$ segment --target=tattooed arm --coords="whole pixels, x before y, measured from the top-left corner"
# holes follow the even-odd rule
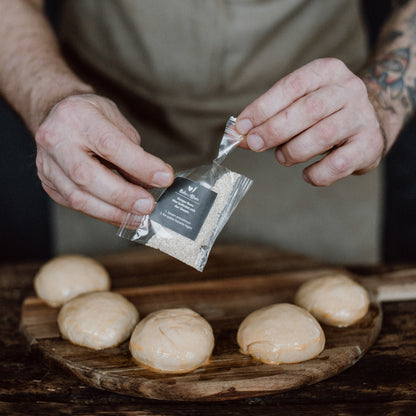
[[[303,169],[304,181],[317,186],[327,186],[352,174],[366,173],[377,167],[383,156],[391,147],[404,123],[414,112],[416,105],[416,0],[399,7],[386,25],[376,51],[369,65],[360,77],[350,71],[344,63],[334,58],[317,59],[294,71],[278,81],[265,93],[247,106],[237,118],[237,130],[247,138],[240,146],[259,152],[274,148],[277,161],[285,166],[310,161],[318,155],[322,158]]]
[[[392,2],[396,7],[395,12],[383,28],[377,45],[369,66],[364,71],[363,78],[367,86],[370,99],[374,106],[384,133],[385,145],[384,154],[388,151],[395,141],[401,129],[410,117],[412,117],[416,109],[416,1],[398,2]]]

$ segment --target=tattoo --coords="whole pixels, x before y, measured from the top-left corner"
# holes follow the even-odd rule
[[[393,113],[397,112],[391,104],[392,101],[403,98],[403,93],[406,89],[404,78],[409,65],[410,57],[410,48],[399,48],[383,56],[383,58],[376,61],[369,67],[366,75],[365,80],[372,88],[382,108]],[[413,109],[414,107],[412,102]]]
[[[415,7],[403,7],[409,2],[405,1],[393,1],[394,14],[388,22],[384,31],[384,35],[380,40],[378,54],[364,76],[364,81],[367,83],[369,94],[378,108],[400,117],[405,123],[416,111],[416,79],[415,64],[416,48],[412,45],[416,45],[416,16]]]
[[[412,109],[416,109],[416,80],[412,80],[414,81],[414,86],[407,86],[407,91],[410,102],[410,105]]]
[[[406,35],[412,37],[416,41],[416,13],[413,13],[406,21],[406,30],[405,28],[406,33],[403,32],[403,30],[395,29],[391,29],[380,38],[380,45],[386,46],[391,43],[395,41],[399,38]]]
[[[414,39],[416,39],[416,13],[415,13],[409,18],[408,22],[408,26]]]
[[[402,36],[403,36],[403,32],[401,31],[396,30],[392,30],[382,37],[381,42],[384,46],[385,43],[386,45],[392,43],[397,39]]]

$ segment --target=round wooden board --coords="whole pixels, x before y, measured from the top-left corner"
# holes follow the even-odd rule
[[[212,358],[209,364],[190,373],[179,375],[167,375],[151,371],[136,364],[130,356],[127,341],[116,348],[97,351],[74,345],[61,339],[56,321],[59,309],[49,307],[37,297],[26,298],[22,307],[21,328],[32,348],[41,352],[42,356],[68,369],[87,384],[118,393],[163,400],[200,401],[238,399],[276,393],[315,383],[338,374],[359,360],[375,341],[381,328],[382,314],[380,305],[373,300],[368,313],[359,323],[348,328],[335,328],[323,326],[326,337],[326,348],[317,358],[303,363],[274,366],[263,364],[239,353],[236,338],[238,326],[247,314],[260,307],[278,302],[292,302],[295,291],[304,280],[333,272],[330,268],[313,270],[248,276],[236,278],[129,288],[117,290],[137,306],[142,318],[150,312],[167,307],[184,306],[190,307],[206,318],[213,327],[216,343]]]

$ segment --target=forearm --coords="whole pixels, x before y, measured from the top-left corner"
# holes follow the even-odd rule
[[[82,93],[92,92],[92,88],[80,80],[69,68],[61,56],[56,38],[43,13],[41,0],[0,0],[0,92],[12,106],[21,116],[33,134],[37,131],[39,126],[50,110],[58,101],[67,96]]]
[[[376,110],[385,137],[385,153],[389,150],[395,141],[401,129],[416,110],[416,1],[408,1],[406,5],[398,8],[383,28],[375,51],[368,67],[364,69],[363,78],[368,88],[369,96]]]

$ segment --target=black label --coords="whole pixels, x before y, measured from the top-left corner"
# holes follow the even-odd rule
[[[198,183],[182,177],[177,177],[171,186],[164,191],[157,202],[154,211],[150,214],[150,219],[190,239],[195,240],[215,200],[217,193],[206,188]]]

